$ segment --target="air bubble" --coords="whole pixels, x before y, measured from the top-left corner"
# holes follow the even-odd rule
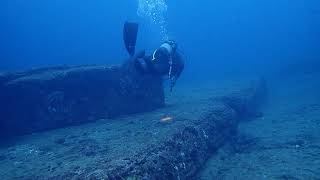
[[[168,34],[167,27],[166,16],[168,8],[166,3],[165,0],[138,0],[138,8],[137,12],[138,16],[149,19],[149,21],[156,25],[159,25],[160,29],[160,32],[163,40],[168,40]]]

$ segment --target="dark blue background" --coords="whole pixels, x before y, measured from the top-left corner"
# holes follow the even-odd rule
[[[168,6],[167,22],[170,37],[177,40],[187,59],[186,76],[194,76],[216,71],[233,72],[259,71],[289,64],[293,62],[319,59],[320,49],[320,2],[316,0],[240,0],[167,0]],[[128,56],[123,46],[122,35],[122,27],[125,20],[132,20],[140,22],[140,28],[138,44],[138,49],[146,48],[149,52],[162,42],[157,25],[150,24],[148,20],[137,16],[137,0],[119,0],[56,0],[52,1],[36,0],[1,0],[0,5],[0,70],[12,70],[55,65],[98,64],[119,64]]]

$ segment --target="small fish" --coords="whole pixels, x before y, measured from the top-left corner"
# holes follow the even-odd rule
[[[160,121],[163,122],[167,122],[172,120],[173,118],[169,116],[168,116],[161,118]]]

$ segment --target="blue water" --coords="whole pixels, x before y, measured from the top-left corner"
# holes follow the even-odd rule
[[[195,88],[192,83],[207,82],[217,77],[222,78],[248,76],[255,78],[259,75],[264,75],[269,80],[273,80],[274,84],[270,83],[270,89],[279,91],[275,96],[279,104],[266,108],[270,114],[265,116],[261,124],[246,124],[244,129],[256,129],[252,133],[269,143],[268,138],[280,137],[287,143],[287,134],[290,138],[300,135],[299,126],[305,122],[312,121],[302,129],[307,132],[312,125],[312,135],[318,138],[316,126],[320,126],[318,117],[320,104],[319,91],[320,43],[320,0],[312,0],[196,0],[77,0],[0,0],[0,72],[7,71],[27,70],[32,68],[68,65],[104,65],[121,64],[129,57],[123,42],[123,24],[127,21],[138,22],[140,27],[137,45],[137,50],[145,49],[149,55],[164,41],[168,39],[176,40],[186,62],[185,69],[177,83],[178,92],[188,93],[182,89],[185,87],[201,94],[201,90]],[[242,172],[242,164],[246,165],[247,156],[241,157],[233,156],[229,162],[238,162],[242,160],[239,166],[230,171],[235,177]],[[260,126],[267,126],[265,134],[261,135],[259,130]],[[296,163],[291,157],[284,158],[289,161],[288,166]],[[206,171],[217,171],[226,169],[224,165],[216,169]],[[310,148],[320,147],[318,141],[314,140],[318,145],[310,144]],[[311,158],[320,159],[316,157],[309,157],[308,162],[316,162]],[[299,153],[299,160],[304,160],[303,153]],[[307,176],[320,178],[320,174],[312,172],[315,176]],[[281,128],[290,129],[290,132],[282,131]],[[211,160],[214,168],[217,160]],[[316,164],[311,169],[319,170]],[[169,96],[174,99],[178,93]],[[274,123],[279,133],[275,133]],[[311,150],[310,154],[320,152]],[[287,175],[279,178],[284,180]],[[266,167],[262,165],[261,172]],[[287,119],[294,119],[293,123]],[[290,153],[285,152],[279,156]],[[173,101],[178,104],[178,100]]]
[[[166,26],[166,36],[179,42],[180,47],[187,56],[188,66],[186,70],[185,77],[191,74],[207,73],[213,71],[232,69],[237,70],[244,69],[249,70],[288,64],[294,61],[302,61],[319,59],[320,48],[319,44],[320,34],[320,2],[316,0],[280,0],[256,1],[252,0],[238,1],[232,0],[224,1],[220,0],[214,1],[203,0],[199,1],[188,0],[182,1],[163,1],[167,9],[162,11],[151,9],[150,12],[158,15],[155,19],[152,15],[138,15],[139,5],[148,2],[135,0],[129,1],[120,0],[114,1],[99,0],[95,1],[51,1],[33,0],[29,1],[17,0],[1,0],[0,5],[0,60],[0,70],[12,70],[55,65],[100,64],[110,64],[121,63],[127,57],[122,40],[122,25],[127,20],[140,22],[140,29],[138,43],[138,49],[145,49],[152,51],[162,42],[163,36],[160,19]],[[158,5],[159,9],[163,6],[160,1],[149,1],[149,5]]]

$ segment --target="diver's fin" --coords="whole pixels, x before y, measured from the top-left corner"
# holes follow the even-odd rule
[[[138,31],[138,25],[137,23],[129,22],[125,22],[123,32],[123,37],[125,45],[126,48],[128,53],[132,56],[135,54],[135,49],[137,37]]]

